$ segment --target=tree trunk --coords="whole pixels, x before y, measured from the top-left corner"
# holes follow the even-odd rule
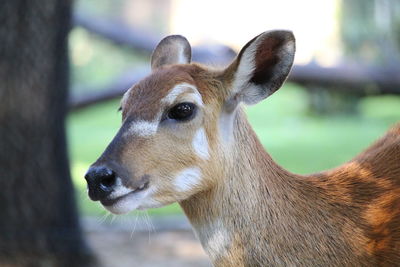
[[[67,0],[2,0],[0,4],[0,218],[0,266],[91,266],[93,258],[83,239],[79,224],[69,171],[65,139],[65,123],[68,80],[67,35],[69,30],[71,2]]]

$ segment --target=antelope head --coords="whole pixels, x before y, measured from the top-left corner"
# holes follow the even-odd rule
[[[151,63],[152,73],[127,91],[121,100],[122,125],[117,134],[101,156],[90,168],[85,176],[88,186],[90,198],[95,201],[100,200],[104,207],[113,213],[120,214],[136,209],[144,209],[163,206],[175,202],[181,202],[213,187],[220,183],[236,142],[234,132],[237,127],[234,119],[240,109],[240,103],[255,104],[275,92],[282,85],[292,67],[295,50],[295,42],[293,34],[287,31],[271,31],[260,34],[245,45],[236,58],[228,67],[222,70],[215,70],[191,62],[191,46],[184,37],[176,35],[167,37],[160,42],[152,54]]]

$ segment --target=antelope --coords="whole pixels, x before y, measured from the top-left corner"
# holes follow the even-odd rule
[[[121,99],[122,126],[102,155],[89,169],[86,176],[89,197],[94,201],[99,201],[109,211],[116,214],[126,213],[133,210],[154,208],[178,202],[189,220],[204,249],[215,266],[400,266],[400,124],[394,127],[381,139],[350,161],[335,169],[305,176],[294,174],[280,167],[264,149],[248,122],[242,104],[252,105],[266,98],[279,89],[290,72],[295,54],[295,37],[289,30],[266,31],[247,43],[229,66],[223,69],[214,69],[191,62],[191,46],[183,36],[174,35],[164,38],[156,47],[151,58],[151,74],[130,88]]]

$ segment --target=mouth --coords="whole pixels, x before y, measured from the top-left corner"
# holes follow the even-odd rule
[[[101,204],[106,208],[109,208],[114,206],[120,202],[125,200],[129,198],[136,197],[139,193],[144,191],[149,188],[149,182],[145,182],[145,183],[134,189],[133,189],[129,192],[119,196],[115,197],[116,196],[112,197],[113,196],[103,199],[100,200]]]

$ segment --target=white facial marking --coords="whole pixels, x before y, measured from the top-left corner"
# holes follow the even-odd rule
[[[195,86],[187,83],[182,83],[175,85],[168,94],[168,95],[163,98],[162,101],[163,102],[167,104],[173,104],[177,97],[184,93],[188,92],[187,96],[190,96],[197,105],[202,106],[203,106],[203,103],[202,98],[200,94]]]
[[[219,135],[221,140],[227,144],[229,144],[233,139],[233,131],[234,119],[236,115],[236,110],[229,112],[223,111],[220,116],[219,119],[218,123],[219,127]],[[228,148],[230,147],[229,145]]]
[[[155,190],[151,187],[142,191],[137,192],[133,192],[133,190],[125,187],[124,188],[128,189],[128,192],[124,194],[119,196],[121,199],[113,205],[109,206],[104,206],[107,210],[115,214],[124,214],[129,212],[135,209],[143,209],[155,207],[161,206],[160,203],[152,199],[152,196]],[[122,193],[126,189],[120,189],[119,192]],[[111,198],[117,198],[117,196]]]
[[[200,158],[205,159],[205,160],[209,158],[209,154],[208,149],[209,151],[209,146],[204,128],[200,128],[195,134],[192,143],[192,145],[196,153]]]
[[[144,137],[150,136],[154,135],[157,131],[158,125],[158,120],[151,121],[147,121],[141,120],[140,121],[136,121],[132,122],[132,123],[126,134],[132,135],[136,135]]]
[[[121,196],[125,195],[133,191],[132,190],[126,187],[122,184],[121,179],[118,177],[115,184],[113,192],[110,194],[110,198],[117,198]]]
[[[183,192],[187,191],[191,189],[195,186],[198,185],[201,179],[201,170],[197,167],[191,167],[193,168],[188,168],[183,170],[179,173],[178,174],[173,182],[175,186],[177,191],[182,192]]]
[[[190,84],[186,83],[181,83],[172,88],[168,95],[160,101],[167,104],[172,104],[176,99],[178,97],[184,93],[188,93],[184,95],[198,105],[203,106],[202,98],[196,87]],[[140,120],[132,122],[131,127],[124,133],[127,135],[135,135],[145,137],[151,136],[157,133],[158,126],[161,115],[161,113],[159,113],[156,118],[151,121]]]
[[[143,199],[148,195],[149,191],[150,190],[146,190],[139,192],[129,193],[127,194],[114,204],[110,206],[105,206],[106,209],[115,214],[124,214],[129,212],[137,208],[140,204],[142,200]]]

